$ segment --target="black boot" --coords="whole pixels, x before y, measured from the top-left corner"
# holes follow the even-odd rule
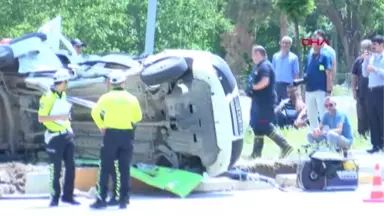
[[[80,202],[76,201],[72,196],[72,198],[66,197],[63,196],[61,200],[64,204],[65,203],[72,205],[80,205]]]
[[[102,200],[98,198],[94,203],[90,205],[90,208],[95,209],[103,209],[107,207],[107,202],[106,204],[105,200]]]
[[[267,136],[272,140],[280,147],[281,151],[280,158],[284,158],[290,154],[293,150],[293,147],[289,145],[284,137],[276,132],[276,130],[274,130]]]
[[[255,136],[254,140],[253,149],[251,156],[252,159],[256,158],[260,158],[262,156],[262,152],[264,145],[264,136]]]
[[[126,209],[129,204],[129,198],[123,198],[125,199],[120,199],[119,202],[119,208],[122,209]]]
[[[117,200],[115,196],[112,196],[108,202],[107,203],[108,206],[115,206],[119,205],[119,201]]]
[[[381,150],[377,147],[375,146],[371,149],[367,150],[367,153],[372,154],[379,152]]]
[[[49,206],[50,207],[57,207],[59,203],[59,199],[57,198],[52,198],[50,203]]]

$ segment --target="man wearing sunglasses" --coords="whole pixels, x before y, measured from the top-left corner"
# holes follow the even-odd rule
[[[307,135],[308,142],[311,144],[326,141],[330,147],[334,148],[338,151],[343,150],[346,156],[347,150],[351,147],[353,139],[351,126],[348,118],[346,114],[336,108],[336,104],[335,100],[331,97],[327,97],[324,101],[324,106],[327,111],[323,117],[320,125]]]

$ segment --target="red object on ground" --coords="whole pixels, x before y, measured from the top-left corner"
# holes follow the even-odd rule
[[[373,178],[372,183],[372,187],[371,194],[369,199],[365,199],[363,200],[364,202],[379,203],[384,203],[384,191],[382,187],[382,179],[379,164],[376,164]]]

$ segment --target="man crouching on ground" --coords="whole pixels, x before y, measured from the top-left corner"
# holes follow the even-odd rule
[[[347,150],[350,149],[353,140],[352,131],[349,119],[345,113],[337,109],[335,100],[331,97],[327,97],[324,102],[324,107],[328,110],[323,117],[320,125],[307,135],[307,138],[310,144],[317,142],[327,141],[330,147],[334,148],[338,151],[343,150],[344,152],[344,156],[347,156]]]

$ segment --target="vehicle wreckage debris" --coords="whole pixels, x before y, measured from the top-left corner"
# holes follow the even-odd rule
[[[0,164],[0,197],[2,197],[2,195],[11,194],[17,194],[17,193],[21,194],[25,193],[25,189],[26,179],[27,173],[32,172],[38,171],[47,170],[47,167],[42,165],[42,166],[27,164],[27,165],[22,163],[16,162],[13,162],[9,163],[4,163]]]
[[[273,178],[280,174],[292,174],[296,173],[297,169],[298,161],[290,160],[272,160],[254,159],[256,160],[248,161],[242,161],[235,165],[235,168],[248,171],[251,172],[258,173],[265,176]]]

